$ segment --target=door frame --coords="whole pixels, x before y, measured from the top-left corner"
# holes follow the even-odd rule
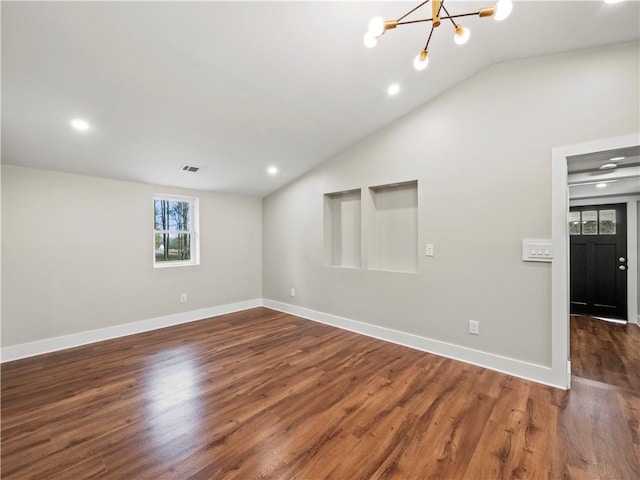
[[[569,389],[571,381],[569,318],[569,245],[568,224],[569,198],[568,175],[568,157],[590,153],[640,145],[640,132],[628,135],[552,148],[551,171],[551,227],[553,252],[554,256],[551,267],[551,322],[552,376],[554,384]],[[626,288],[637,288],[637,257],[634,267],[635,277],[630,270]],[[634,247],[628,244],[628,250]],[[631,212],[627,211],[628,220]],[[629,300],[628,308],[632,307]],[[636,318],[637,311],[632,318]],[[631,228],[628,222],[627,227]]]

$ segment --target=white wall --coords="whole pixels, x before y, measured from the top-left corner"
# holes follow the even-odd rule
[[[331,159],[312,172],[263,200],[263,297],[500,356],[545,366],[551,366],[551,287],[550,264],[521,262],[522,238],[550,238],[550,160],[552,147],[639,131],[639,80],[638,43],[498,64],[482,72]],[[419,237],[419,258],[417,274],[368,271],[367,244],[371,228],[365,197],[368,186],[418,179]],[[363,188],[363,268],[354,270],[323,267],[323,193]],[[467,333],[468,319],[481,321],[479,337]],[[425,257],[422,252],[426,243],[435,243],[435,257]],[[289,297],[290,287],[296,287],[296,298]]]
[[[2,165],[2,347],[24,343],[248,300],[261,298],[261,200],[240,196],[178,189]],[[200,213],[200,266],[153,269],[153,193],[165,193],[198,197]],[[179,303],[179,293],[188,293],[188,303]]]

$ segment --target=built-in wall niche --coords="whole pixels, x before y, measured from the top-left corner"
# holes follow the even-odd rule
[[[413,181],[370,187],[373,209],[371,227],[372,231],[371,248],[369,259],[369,269],[413,273],[417,272],[418,260],[418,201],[417,197],[418,181]]]
[[[330,266],[353,268],[360,268],[361,264],[361,189],[357,189],[335,193],[324,194],[324,255],[325,265]]]

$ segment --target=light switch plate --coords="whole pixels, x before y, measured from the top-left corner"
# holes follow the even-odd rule
[[[551,262],[553,258],[553,254],[552,241],[548,239],[522,239],[522,261],[539,262]]]
[[[426,244],[425,253],[426,256],[434,257],[434,244]]]

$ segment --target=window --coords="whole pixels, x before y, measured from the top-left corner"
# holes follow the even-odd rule
[[[190,265],[195,265],[199,264],[198,245],[198,198],[164,195],[154,195],[154,267],[160,267]]]
[[[569,235],[581,235],[581,211],[573,211],[569,213]]]
[[[616,209],[610,210],[595,210],[573,211],[569,212],[568,221],[569,219],[569,235],[616,235]]]
[[[616,210],[599,210],[599,235],[616,235]]]

